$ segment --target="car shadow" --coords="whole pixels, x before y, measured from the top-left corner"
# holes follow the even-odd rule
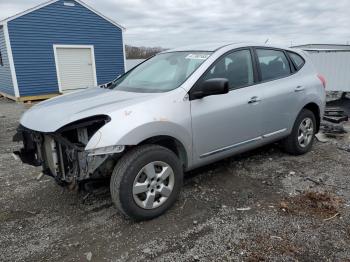
[[[195,183],[196,178],[200,178],[202,184],[210,181],[213,177],[222,175],[226,172],[226,168],[230,167],[232,163],[237,164],[246,160],[253,159],[251,160],[264,158],[267,160],[273,155],[281,156],[285,154],[280,148],[279,143],[268,145],[240,154],[227,158],[205,166],[197,168],[184,174],[184,186],[191,191],[191,188]],[[111,202],[110,190],[109,186],[110,178],[103,178],[105,179],[91,180],[86,182],[81,185],[79,191],[81,202],[85,205],[91,205],[92,202],[100,201],[104,203],[102,207],[108,208],[112,205],[104,202]],[[256,180],[248,176],[243,180],[245,180],[244,184],[249,184],[249,180]],[[208,173],[214,173],[213,175],[207,176]],[[97,208],[99,212],[101,208]],[[238,183],[242,182],[234,181]]]

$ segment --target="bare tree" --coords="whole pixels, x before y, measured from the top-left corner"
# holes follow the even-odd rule
[[[126,45],[125,47],[126,57],[128,59],[146,59],[162,51],[167,50],[161,47],[138,47]]]

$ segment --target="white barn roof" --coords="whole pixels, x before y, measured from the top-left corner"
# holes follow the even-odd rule
[[[303,45],[294,46],[291,48],[297,48],[308,51],[350,51],[350,45],[334,44],[307,44]]]

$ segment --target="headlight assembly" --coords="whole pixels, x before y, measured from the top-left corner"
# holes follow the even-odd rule
[[[120,145],[113,145],[115,146],[110,146],[98,148],[87,150],[88,154],[88,156],[92,156],[103,155],[109,154],[120,153],[124,151],[125,147],[126,146]]]

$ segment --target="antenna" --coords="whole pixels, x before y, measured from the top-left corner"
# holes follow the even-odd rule
[[[269,38],[267,38],[265,42],[266,45],[269,41]]]

